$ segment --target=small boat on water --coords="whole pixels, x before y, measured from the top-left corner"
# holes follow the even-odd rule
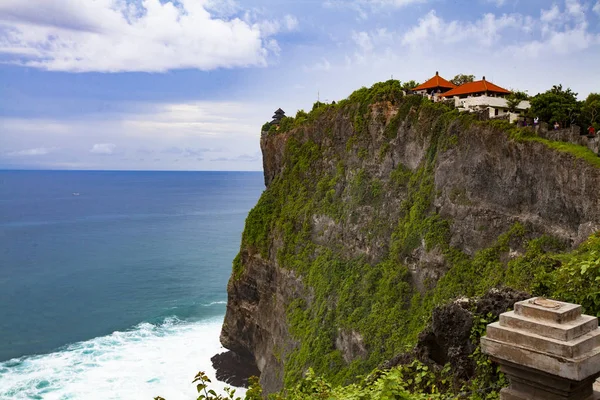
[[[78,196],[81,194],[78,192],[73,192],[72,195],[74,196]]]

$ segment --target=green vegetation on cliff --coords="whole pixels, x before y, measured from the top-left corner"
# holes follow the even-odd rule
[[[451,221],[441,217],[434,204],[436,193],[434,174],[439,156],[457,146],[457,132],[475,124],[505,132],[508,140],[540,143],[553,150],[568,153],[600,168],[600,160],[584,147],[538,138],[533,132],[500,122],[478,122],[473,115],[463,114],[444,104],[430,102],[419,96],[404,96],[399,81],[388,81],[355,92],[347,99],[336,104],[317,103],[309,113],[300,110],[295,118],[285,117],[277,131],[272,126],[269,135],[288,135],[283,171],[276,176],[248,216],[241,247],[266,259],[276,260],[280,268],[297,271],[307,288],[307,294],[286,304],[289,330],[299,345],[290,352],[278,355],[284,360],[284,383],[289,399],[305,398],[309,390],[317,398],[352,399],[388,398],[380,394],[392,389],[398,398],[411,398],[406,390],[415,386],[402,384],[404,378],[414,380],[418,373],[407,374],[407,369],[396,369],[373,380],[355,384],[357,376],[368,374],[384,361],[411,348],[429,321],[433,309],[458,297],[481,296],[491,288],[506,285],[526,291],[582,304],[588,313],[598,314],[600,308],[600,236],[595,235],[576,251],[564,254],[565,245],[552,237],[540,236],[521,223],[515,223],[508,231],[500,232],[492,245],[471,255],[451,243]],[[385,157],[401,128],[408,126],[423,134],[422,141],[427,144],[425,156],[416,168],[399,163],[385,175],[349,163],[348,158]],[[329,221],[344,226],[360,226],[360,236],[367,241],[387,237],[383,250],[378,257],[355,253],[340,245],[344,238],[336,238],[333,245],[317,241]],[[350,119],[353,131],[344,145],[349,157],[340,157],[311,138],[309,127],[332,139],[336,120],[341,115]],[[443,274],[438,278],[423,279],[423,287],[416,287],[409,265],[416,252],[429,252],[441,255]],[[342,350],[344,338],[354,332],[361,338],[364,348],[356,350],[348,360]],[[374,149],[370,124],[374,118],[384,122],[383,136],[389,140]],[[401,199],[394,221],[381,205],[390,197]],[[455,203],[469,205],[469,199],[458,189],[449,194]],[[239,255],[234,262],[234,279],[241,279],[245,271]],[[364,221],[360,212],[367,207],[372,218]],[[517,256],[508,257],[511,249],[519,249]],[[317,219],[326,221],[319,232]],[[389,109],[395,109],[393,116],[384,114]]]
[[[491,120],[480,123],[480,124],[491,126],[504,132],[513,140],[523,142],[537,142],[542,144],[547,147],[559,152],[571,154],[577,158],[584,160],[587,163],[600,168],[600,157],[587,147],[585,147],[572,143],[560,141],[554,141],[543,138],[536,135],[535,131],[531,129],[521,128],[504,120]]]

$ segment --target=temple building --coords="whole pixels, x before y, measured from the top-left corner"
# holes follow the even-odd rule
[[[511,92],[490,82],[486,81],[485,76],[481,80],[472,82],[467,82],[444,93],[442,97],[455,97],[464,98],[478,96],[504,97],[510,94]]]
[[[273,117],[272,116],[273,119],[270,124],[273,125],[279,125],[281,120],[285,115],[285,112],[280,108],[276,110]]]
[[[516,121],[530,106],[529,101],[522,101],[518,104],[514,113],[509,112],[508,102],[506,98],[511,92],[486,80],[484,75],[482,80],[466,83],[444,93],[439,96],[444,99],[453,100],[455,107],[460,111],[468,111],[473,112],[487,110],[490,118],[502,117],[508,114],[510,122]]]
[[[436,71],[436,75],[431,78],[425,82],[412,89],[415,93],[420,94],[427,97],[432,100],[437,101],[440,95],[458,87],[440,76],[438,71]]]

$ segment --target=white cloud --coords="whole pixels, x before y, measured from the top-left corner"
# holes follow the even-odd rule
[[[556,3],[548,9],[541,9],[539,20],[518,13],[497,15],[488,12],[476,21],[445,20],[437,15],[436,11],[432,10],[420,19],[417,24],[401,35],[401,43],[415,50],[431,51],[435,46],[445,46],[465,43],[469,46],[460,50],[465,52],[475,48],[493,48],[500,54],[517,54],[521,57],[538,57],[543,54],[550,55],[556,54],[564,55],[587,49],[600,43],[600,34],[591,31],[586,16],[586,5],[576,0],[565,0],[562,7]]]
[[[566,11],[569,15],[570,15],[575,17],[579,19],[585,18],[585,6],[582,4],[577,0],[566,0],[566,5],[565,3]]]
[[[57,150],[57,148],[55,147],[48,148],[42,147],[38,148],[33,148],[24,150],[9,152],[5,154],[8,156],[35,156],[46,155],[52,153],[52,152]]]
[[[96,0],[91,2],[87,0],[3,0],[0,4],[0,53],[7,54],[12,62],[50,70],[77,72],[97,71],[106,72],[138,71],[161,72],[173,69],[192,68],[203,70],[264,65],[276,44],[272,36],[283,30],[295,30],[299,23],[294,16],[287,15],[280,21],[261,22],[221,16],[235,11],[235,3],[224,0],[203,1],[191,0],[171,0],[164,2],[157,0]]]
[[[551,35],[556,31],[563,29],[570,30],[574,27],[576,28],[586,24],[585,6],[577,0],[565,0],[564,9],[563,13],[557,3],[553,4],[551,8],[546,10],[542,8],[540,18],[542,35]]]
[[[600,15],[600,0],[593,6],[593,11],[599,15]]]
[[[323,4],[324,7],[329,8],[347,8],[355,11],[358,13],[359,19],[367,19],[368,15],[367,11],[376,12],[380,12],[391,9],[400,9],[412,5],[421,3],[426,3],[430,0],[326,0]]]
[[[516,14],[504,14],[500,16],[490,13],[483,15],[480,19],[473,22],[454,20],[447,22],[443,19],[437,16],[435,10],[431,10],[430,12],[420,19],[418,25],[414,27],[404,34],[402,38],[402,44],[414,48],[426,48],[432,43],[456,43],[465,41],[486,46],[490,46],[498,41],[501,37],[500,33],[507,28],[519,29],[523,29],[523,16]]]
[[[30,1],[10,0],[3,0],[0,4],[0,20],[7,22],[13,22],[17,23],[59,28],[69,30],[91,32],[102,32],[103,26],[113,25],[116,14],[111,13],[107,14],[109,2],[104,0],[85,3],[79,0],[64,0],[46,1],[34,0]],[[111,17],[110,19],[102,18],[103,22],[94,18],[95,15],[99,17]]]
[[[198,157],[202,155],[207,152],[213,152],[217,149],[201,148],[183,148],[172,146],[163,149],[160,153],[165,154],[173,154],[180,155],[184,157]],[[138,150],[138,153],[147,154],[142,151]]]
[[[496,5],[497,7],[501,7],[505,5],[507,1],[508,0],[484,0],[488,3],[491,3]]]
[[[159,136],[169,140],[185,138],[193,138],[198,139],[211,137],[221,137],[233,132],[258,132],[263,121],[269,118],[272,110],[268,110],[266,117],[257,119],[254,115],[250,119],[248,105],[232,102],[192,102],[188,103],[171,103],[152,106],[143,113],[131,114],[121,121],[121,125],[125,128],[125,135],[132,137],[138,137]],[[165,138],[165,132],[169,133]]]
[[[569,29],[562,31],[552,31],[547,34],[545,40],[535,40],[506,48],[505,51],[509,53],[517,54],[525,57],[536,58],[540,56],[553,56],[557,55],[562,56],[579,51],[586,50],[592,46],[600,44],[600,36],[589,33],[586,26],[581,26],[573,29]]]
[[[305,66],[303,70],[307,72],[312,71],[329,71],[331,68],[331,64],[327,59],[323,58],[320,62],[317,62],[311,66]],[[303,86],[301,85],[296,85],[295,88],[303,88]]]
[[[554,21],[558,19],[560,16],[560,10],[557,4],[553,4],[551,8],[547,10],[543,9],[541,11],[541,15],[540,20],[545,23],[549,23]]]
[[[362,0],[362,3],[377,6],[389,7],[400,8],[408,6],[417,3],[424,3],[428,0]]]
[[[24,133],[22,134],[27,134],[31,132],[36,132],[40,126],[44,126],[46,133],[53,136],[68,135],[70,132],[69,126],[61,121],[46,119],[21,119],[8,118],[4,119],[0,119],[2,128],[4,132],[14,131]]]
[[[205,8],[215,15],[218,16],[224,17],[233,15],[240,10],[240,6],[233,0],[206,0]]]
[[[544,55],[564,55],[588,49],[594,46],[600,45],[600,34],[592,32],[589,28],[589,23],[586,17],[586,6],[582,3],[576,0],[565,0],[564,7],[564,12],[556,3],[549,10],[542,10],[540,15],[541,37],[519,44],[510,46],[506,49],[507,53],[513,53],[520,56],[531,57],[538,57]]]
[[[299,24],[297,19],[291,15],[286,15],[280,20],[264,20],[258,24],[260,30],[263,37],[267,38],[281,32],[288,32],[293,31],[297,29]],[[248,15],[246,18],[249,19]]]
[[[364,64],[373,63],[374,61],[371,53],[377,49],[386,53],[393,53],[394,49],[399,41],[397,33],[393,32],[389,32],[386,28],[380,28],[373,31],[367,32],[364,31],[358,32],[353,31],[351,37],[356,49],[352,57],[346,55],[346,66],[349,67],[355,62]]]
[[[256,162],[260,160],[261,158],[261,154],[259,153],[255,153],[254,155],[244,154],[239,155],[235,157],[220,157],[211,159],[210,161],[219,162]]]
[[[285,28],[289,31],[297,30],[299,23],[297,19],[297,18],[291,15],[286,15],[283,19],[284,24]]]
[[[20,150],[39,147],[31,144],[43,142],[48,149],[52,145],[58,150],[50,156],[41,157],[35,167],[42,168],[117,169],[240,170],[259,170],[263,167],[259,157],[238,157],[244,154],[253,154],[260,151],[260,126],[271,117],[275,108],[271,102],[264,104],[254,101],[250,103],[197,101],[186,103],[133,103],[121,102],[114,106],[119,112],[93,114],[62,120],[0,117],[0,125],[3,129],[0,139],[0,149]],[[0,151],[0,165],[25,165],[25,161]],[[218,158],[229,159],[227,163],[210,161]],[[47,126],[54,127],[50,136]],[[282,101],[281,106],[288,109]]]
[[[366,32],[353,32],[352,34],[352,38],[358,46],[361,51],[364,52],[370,52],[373,48],[373,44],[371,41],[370,35]]]
[[[410,47],[415,47],[419,45],[419,43],[426,45],[425,41],[434,36],[440,36],[444,22],[437,16],[435,11],[431,10],[427,15],[420,19],[418,25],[409,30],[402,38],[402,44],[412,46]]]
[[[116,147],[116,145],[112,143],[102,143],[100,144],[94,144],[90,150],[90,153],[97,154],[105,155],[109,155],[113,154]]]

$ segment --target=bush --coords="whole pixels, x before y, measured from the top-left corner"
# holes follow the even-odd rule
[[[582,305],[585,313],[600,317],[600,231],[593,235],[573,253],[546,255],[552,261],[545,263],[544,268],[540,268],[536,274],[533,284],[534,293],[560,300]]]

